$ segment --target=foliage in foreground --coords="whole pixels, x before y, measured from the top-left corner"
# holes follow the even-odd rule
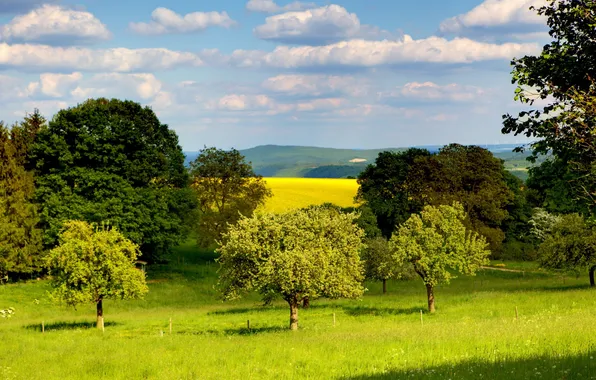
[[[83,303],[94,303],[97,307],[97,327],[103,327],[103,299],[134,299],[141,298],[148,290],[145,279],[145,273],[135,268],[135,263],[140,253],[138,246],[127,239],[115,229],[95,228],[83,221],[69,221],[64,224],[63,230],[59,237],[59,246],[50,251],[45,261],[51,275],[53,290],[51,296],[54,300],[65,303],[70,306],[76,306]]]
[[[419,215],[414,214],[405,223],[400,226],[390,241],[390,248],[397,263],[410,262],[414,267],[415,272],[421,277],[427,289],[428,305],[429,312],[435,312],[434,288],[441,283],[449,283],[454,276],[450,271],[455,271],[473,276],[480,266],[488,264],[488,256],[490,255],[485,238],[466,228],[463,223],[466,217],[462,204],[454,203],[453,206],[442,205],[437,207],[427,205]]]
[[[359,253],[363,247],[364,232],[353,222],[357,214],[346,214],[328,207],[312,207],[305,210],[299,210],[282,214],[257,214],[251,218],[243,218],[224,235],[223,244],[217,251],[222,256],[217,260],[221,263],[220,278],[220,286],[226,299],[234,299],[251,290],[257,290],[267,302],[276,296],[281,296],[290,306],[290,329],[294,330],[298,329],[298,303],[304,299],[313,300],[320,297],[335,298],[353,298],[361,296],[364,291],[362,284],[364,272]]]

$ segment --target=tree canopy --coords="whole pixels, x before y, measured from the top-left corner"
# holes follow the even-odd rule
[[[172,247],[186,237],[185,217],[195,206],[195,201],[188,186],[188,174],[184,164],[184,157],[175,132],[159,122],[153,111],[134,102],[100,98],[89,100],[75,107],[59,111],[49,124],[38,133],[30,155],[30,162],[35,164],[36,184],[36,198],[40,205],[41,226],[44,230],[44,244],[51,249],[56,243],[63,221],[77,219],[93,222],[109,221],[126,236],[141,246],[146,259],[153,262],[164,259]]]
[[[488,263],[488,256],[490,255],[485,238],[466,228],[463,222],[466,218],[463,206],[455,202],[453,206],[441,205],[437,207],[433,206],[425,206],[421,213],[412,215],[407,221],[400,226],[389,242],[394,260],[398,263],[408,262],[412,264],[416,273],[421,277],[427,289],[428,304],[429,312],[435,312],[434,287],[441,283],[448,283],[454,276],[451,271],[455,271],[466,274],[474,274],[481,265]]]
[[[364,270],[360,257],[360,252],[363,247],[364,232],[353,222],[357,215],[352,213],[348,214],[326,207],[314,207],[304,210],[298,210],[280,214],[256,214],[250,218],[243,217],[225,233],[224,243],[216,250],[220,255],[220,286],[226,299],[238,298],[247,291],[256,290],[267,300],[279,295],[290,305],[290,329],[294,330],[298,328],[298,306],[300,301],[307,297],[311,300],[321,297],[334,298],[353,298],[363,295]]]
[[[595,286],[594,275],[596,268],[596,230],[588,224],[580,214],[568,214],[554,218],[549,219],[553,221],[550,226],[537,230],[543,232],[543,241],[539,248],[539,261],[543,267],[553,269],[561,269],[578,271],[590,268],[589,272],[591,285]]]
[[[41,264],[42,248],[41,231],[36,227],[39,220],[37,207],[34,203],[34,181],[32,173],[26,170],[25,161],[31,141],[37,131],[26,119],[25,122],[16,125],[10,130],[0,123],[0,278],[10,274],[19,274],[30,273],[39,269]]]
[[[564,178],[556,181],[556,189],[543,195],[548,207],[554,203],[551,197],[554,190],[560,199],[571,199],[579,201],[582,212],[593,213],[596,206],[596,140],[593,129],[596,118],[596,86],[594,80],[594,69],[596,65],[596,57],[593,53],[596,47],[596,4],[591,0],[547,0],[543,6],[536,9],[537,13],[546,17],[552,41],[544,46],[540,55],[536,56],[531,55],[513,60],[512,82],[517,85],[515,99],[529,108],[516,115],[504,115],[502,133],[522,134],[536,141],[531,144],[533,158],[541,154],[552,153],[556,159],[555,163],[543,164],[543,170],[534,171],[535,175],[547,175],[554,166],[563,168]],[[541,100],[548,104],[542,107],[534,107],[536,100]],[[560,206],[567,208],[571,207],[563,202]],[[571,197],[564,197],[567,192],[572,192]],[[569,182],[569,186],[564,185],[563,180]]]
[[[103,299],[130,299],[141,298],[148,290],[143,272],[135,268],[135,262],[140,254],[139,247],[116,230],[100,226],[94,227],[83,221],[68,221],[63,224],[63,229],[59,237],[59,244],[56,248],[52,249],[46,259],[46,265],[52,277],[53,291],[50,296],[55,300],[74,306],[84,303],[94,303],[97,307],[97,327],[103,327]]]
[[[199,211],[199,218],[197,232],[198,242],[201,247],[211,247],[227,231],[228,225],[236,223],[243,216],[251,216],[257,207],[264,204],[265,200],[272,195],[263,178],[255,174],[250,163],[245,162],[244,158],[239,151],[233,149],[226,151],[214,148],[204,148],[191,164],[192,187],[195,191],[198,199]]]

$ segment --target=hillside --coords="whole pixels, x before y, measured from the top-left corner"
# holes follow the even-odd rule
[[[256,173],[266,177],[325,178],[337,178],[356,177],[368,164],[373,163],[380,152],[387,151],[402,151],[408,148],[356,149],[341,149],[317,147],[264,145],[239,151],[245,156],[247,161],[251,162]],[[513,153],[512,150],[518,145],[512,144],[497,144],[483,146],[505,161],[505,167],[524,180],[527,176],[527,169],[530,164],[526,159],[529,153]],[[185,152],[187,157],[187,164],[196,158],[197,152]],[[442,147],[440,145],[416,147],[427,149],[433,153]]]

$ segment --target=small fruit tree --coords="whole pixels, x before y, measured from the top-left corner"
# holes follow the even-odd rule
[[[80,221],[69,221],[64,223],[63,229],[59,236],[59,245],[50,252],[46,259],[46,265],[52,277],[52,285],[54,289],[50,296],[55,300],[73,306],[83,303],[95,303],[97,307],[97,327],[101,328],[103,324],[103,300],[111,298],[120,299],[130,299],[141,298],[148,290],[143,272],[135,268],[135,263],[140,253],[138,246],[127,239],[117,230],[103,227],[94,228],[86,222]]]
[[[463,223],[466,217],[463,207],[460,203],[454,203],[453,206],[442,205],[437,207],[427,205],[420,214],[415,214],[399,227],[390,240],[390,248],[397,263],[409,262],[413,264],[415,272],[421,277],[427,289],[428,307],[430,314],[435,311],[434,287],[441,283],[449,283],[450,279],[454,278],[451,271],[472,275],[482,265],[487,264],[490,251],[486,249],[487,245],[485,238],[466,228]]]
[[[364,291],[362,284],[364,273],[363,265],[359,256],[363,245],[364,231],[353,222],[359,215],[322,207],[313,207],[305,210],[297,210],[282,214],[257,214],[250,218],[243,218],[224,235],[224,239],[217,251],[221,254],[219,261],[221,265],[219,283],[226,299],[234,299],[251,290],[257,290],[266,301],[279,294],[290,306],[290,330],[298,330],[298,306],[300,301],[307,297],[310,301],[319,297],[336,298],[353,298],[361,296]]]

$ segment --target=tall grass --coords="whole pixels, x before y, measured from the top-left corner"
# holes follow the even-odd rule
[[[380,283],[367,283],[367,294],[360,300],[316,300],[309,309],[299,309],[300,331],[288,332],[289,309],[282,301],[265,308],[254,294],[239,302],[222,303],[214,286],[217,276],[213,255],[196,251],[190,242],[178,250],[170,266],[152,266],[148,273],[150,292],[144,301],[105,301],[106,328],[104,333],[93,328],[95,306],[87,305],[75,310],[52,305],[46,297],[48,282],[38,281],[0,286],[0,308],[15,306],[17,315],[10,319],[0,319],[0,379],[86,379],[103,378],[126,379],[147,378],[170,379],[450,379],[590,379],[596,375],[594,335],[596,318],[594,291],[587,286],[585,278],[554,276],[547,273],[483,271],[476,277],[461,277],[437,289],[437,314],[425,314],[425,290],[420,281],[389,282],[387,295],[382,295]],[[169,334],[169,318],[173,321],[173,334]],[[41,333],[42,320],[45,325],[45,333]]]

